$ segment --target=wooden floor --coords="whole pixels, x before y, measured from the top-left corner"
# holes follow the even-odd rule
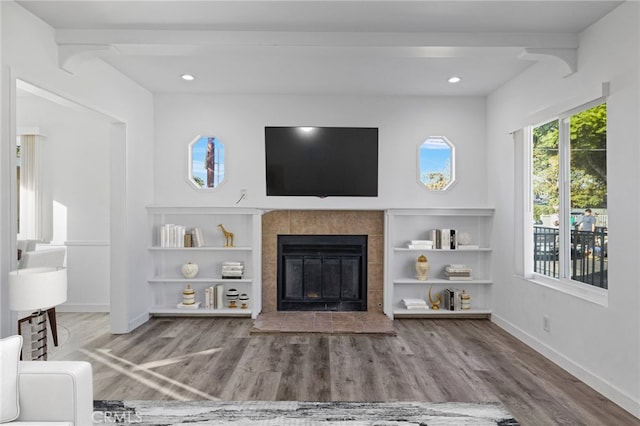
[[[267,333],[302,333],[347,334],[377,334],[396,335],[392,320],[382,313],[370,312],[318,312],[312,311],[298,312],[287,311],[283,312],[260,313],[253,322],[250,334]]]
[[[524,425],[580,425],[597,426],[640,425],[640,421],[487,320],[441,320],[407,319],[393,321],[398,336],[291,334],[250,335],[252,320],[237,318],[155,318],[127,335],[111,335],[106,314],[76,314],[58,313],[61,346],[50,351],[50,360],[88,360],[94,367],[94,399],[261,400],[341,401],[394,401],[471,402],[500,401]]]

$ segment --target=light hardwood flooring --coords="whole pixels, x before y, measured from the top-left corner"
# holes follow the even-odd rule
[[[612,426],[640,425],[640,421],[487,320],[442,320],[406,319],[393,321],[397,336],[299,334],[269,334],[251,335],[252,320],[236,318],[155,318],[127,335],[110,335],[107,315],[58,313],[61,346],[51,349],[49,360],[86,360],[92,363],[94,371],[94,399],[148,400],[153,399],[204,400],[394,401],[471,402],[500,401],[524,425],[540,426],[563,425]]]

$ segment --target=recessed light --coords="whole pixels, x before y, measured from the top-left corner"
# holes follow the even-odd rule
[[[184,80],[188,81],[192,81],[196,78],[193,75],[189,74],[184,74],[180,77]]]
[[[448,79],[449,84],[450,83],[457,83],[461,81],[461,78],[456,76],[453,76]]]

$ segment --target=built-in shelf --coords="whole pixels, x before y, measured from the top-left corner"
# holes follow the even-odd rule
[[[201,308],[195,309],[184,309],[173,307],[157,307],[157,306],[150,309],[150,313],[154,315],[181,316],[216,316],[239,317],[252,317],[252,309],[247,309],[236,308],[212,309]]]
[[[242,251],[253,251],[252,247],[245,246],[241,247],[214,247],[210,246],[196,247],[163,247],[153,246],[148,248],[151,251],[186,251],[190,252],[201,251],[227,252]]]
[[[148,282],[152,284],[165,283],[180,283],[184,284],[195,283],[226,283],[231,284],[238,283],[244,283],[251,284],[253,280],[251,278],[233,279],[225,279],[217,277],[202,277],[190,278],[190,279],[178,277],[173,278],[163,277],[155,277],[148,280]]]
[[[148,279],[151,302],[150,314],[170,316],[225,316],[256,317],[261,310],[261,219],[262,211],[256,209],[183,206],[149,206],[147,210],[149,217],[149,252],[153,260],[153,269],[149,274],[152,278]],[[160,247],[160,229],[167,224],[177,224],[187,229],[200,228],[205,246],[199,247]],[[216,309],[206,308],[206,289],[221,284],[224,288],[224,295],[228,289],[235,289],[249,296],[250,309],[234,308],[226,308]],[[222,264],[230,261],[244,264],[244,276],[240,279],[221,279]],[[182,292],[188,284],[195,292],[196,302],[200,303],[200,309],[176,308],[182,299]],[[181,276],[180,267],[187,262],[198,264],[199,272],[195,278],[185,278]],[[218,224],[223,224],[227,231],[234,233],[234,247],[225,247],[225,238]],[[223,302],[228,306],[226,295]]]
[[[439,253],[452,254],[459,253],[482,252],[490,252],[493,250],[490,248],[486,248],[464,249],[455,249],[451,250],[441,249],[421,249],[415,248],[397,247],[392,250],[399,252],[416,252],[414,253],[420,252]]]
[[[410,285],[425,285],[444,284],[448,286],[460,286],[477,284],[480,285],[492,284],[493,282],[490,280],[479,280],[475,279],[469,280],[461,280],[435,279],[421,280],[409,278],[400,278],[394,280],[393,284]]]
[[[487,309],[475,309],[454,311],[439,309],[440,310],[424,309],[397,309],[393,311],[394,318],[466,318],[481,319],[490,318],[491,314],[491,310]]]
[[[385,312],[393,318],[488,318],[491,314],[489,304],[492,281],[490,267],[492,250],[489,243],[494,210],[490,208],[434,208],[430,209],[399,209],[387,210],[385,220],[385,242],[387,254],[385,268]],[[451,311],[447,310],[417,309],[408,310],[404,308],[403,299],[421,299],[427,301],[430,291],[434,298],[448,288],[465,289],[471,298],[471,309]],[[424,249],[407,247],[415,240],[430,240],[432,229],[455,229],[457,233],[463,232],[472,239],[467,243],[477,247],[466,249]],[[451,264],[463,264],[471,269],[473,280],[449,280],[444,277],[444,268]],[[430,269],[427,281],[415,278],[415,262],[420,255],[424,255],[428,258]]]

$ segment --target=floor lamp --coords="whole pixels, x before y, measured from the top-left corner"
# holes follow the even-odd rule
[[[62,267],[57,268],[43,267],[41,268],[29,268],[16,270],[9,273],[9,308],[14,311],[29,311],[33,312],[30,316],[19,320],[18,325],[20,330],[22,322],[29,321],[31,328],[31,360],[47,360],[47,319],[46,310],[50,308],[65,302],[67,298],[67,269]]]

